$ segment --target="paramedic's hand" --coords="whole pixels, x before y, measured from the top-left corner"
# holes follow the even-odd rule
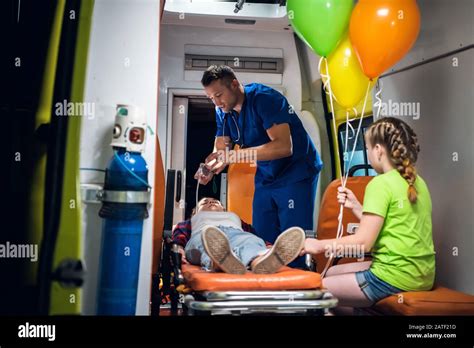
[[[213,177],[215,173],[211,172],[207,175],[205,175],[198,169],[194,176],[195,179],[198,180],[199,184],[205,185],[209,183]]]
[[[317,239],[311,238],[307,238],[305,241],[304,246],[300,253],[300,257],[306,254],[319,254],[325,251],[325,243]]]
[[[214,152],[209,155],[205,160],[206,167],[212,172],[217,175],[221,173],[225,168],[225,167],[229,164],[224,161],[226,161],[226,157],[224,151],[220,151]]]
[[[181,260],[182,264],[187,264],[189,263],[186,258],[185,255],[185,251],[183,247],[182,246],[178,246],[178,251],[181,255]]]
[[[338,189],[337,199],[339,203],[344,205],[344,207],[345,207],[352,210],[355,216],[356,215],[360,220],[362,216],[362,206],[352,191],[347,188],[343,188],[341,185]]]

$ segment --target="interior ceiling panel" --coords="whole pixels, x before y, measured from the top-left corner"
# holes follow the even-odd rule
[[[244,2],[249,3],[268,4],[278,4],[285,5],[286,1],[287,0],[247,0]],[[215,2],[232,2],[236,3],[238,1],[234,0],[218,0]]]
[[[240,11],[235,11],[238,3],[236,0],[167,0],[162,23],[166,24],[205,27],[219,28],[261,30],[276,31],[286,31],[290,30],[286,10],[286,0],[247,0],[242,4],[240,2]]]

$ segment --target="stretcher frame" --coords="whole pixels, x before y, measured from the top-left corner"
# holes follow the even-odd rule
[[[170,300],[171,314],[177,314],[180,303],[184,315],[310,315],[325,315],[329,309],[337,306],[338,300],[330,293],[323,289],[267,291],[195,291],[186,287],[185,281],[181,269],[181,256],[178,250],[178,246],[172,242],[172,219],[174,207],[175,187],[175,179],[178,173],[174,170],[170,169],[167,174],[167,182],[165,204],[165,223],[163,237],[163,250],[159,273],[153,276],[152,301],[152,315],[159,315],[160,306],[165,298]],[[307,257],[307,270],[314,271],[314,261],[311,257]],[[306,231],[307,237],[315,237],[314,231]]]

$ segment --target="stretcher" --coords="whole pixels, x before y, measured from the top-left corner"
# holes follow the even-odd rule
[[[181,265],[181,257],[178,251],[178,247],[171,241],[171,232],[174,201],[174,187],[176,172],[170,169],[167,174],[167,187],[166,191],[164,241],[160,271],[161,289],[153,289],[160,292],[161,304],[165,298],[169,299],[172,313],[177,313],[180,302],[184,315],[215,315],[222,314],[233,315],[256,314],[269,314],[286,315],[290,314],[309,315],[323,315],[331,308],[337,306],[337,299],[322,287],[320,274],[315,272],[312,257],[307,257],[308,263],[306,270],[284,267],[275,274],[256,274],[249,272],[243,275],[237,275],[218,272],[207,272],[198,266],[186,264]],[[228,173],[227,207],[245,220],[251,216],[251,210],[253,194],[253,177],[256,169],[248,164],[235,164],[230,167]],[[307,231],[307,237],[314,237],[314,231]],[[155,304],[153,314],[158,315]]]
[[[274,274],[257,275],[249,272],[244,275],[236,275],[221,273],[214,273],[203,271],[199,266],[183,265],[183,276],[186,285],[191,289],[190,293],[184,296],[184,307],[187,314],[246,314],[263,313],[324,314],[324,310],[337,305],[337,300],[328,292],[321,289],[321,279],[318,273],[286,267]]]

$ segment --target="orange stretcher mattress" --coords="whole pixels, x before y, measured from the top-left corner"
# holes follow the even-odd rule
[[[243,275],[237,275],[218,272],[205,272],[201,267],[187,264],[183,264],[182,267],[183,276],[186,281],[186,285],[196,291],[256,291],[301,290],[317,289],[321,288],[321,278],[319,273],[284,267],[279,272],[272,274],[256,274],[249,272]]]

